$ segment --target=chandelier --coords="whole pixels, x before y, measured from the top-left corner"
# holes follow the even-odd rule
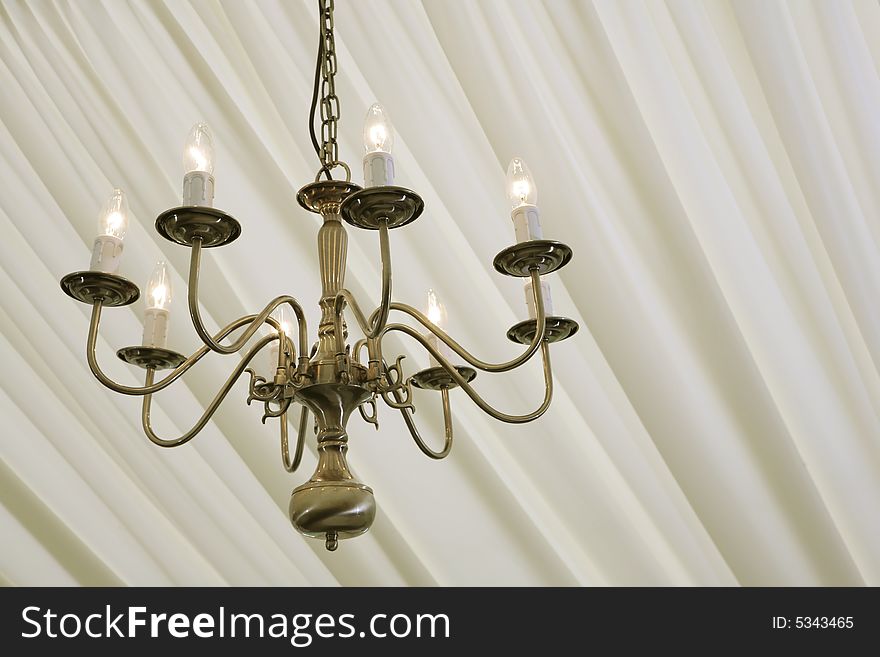
[[[154,226],[162,237],[191,249],[187,300],[193,327],[204,345],[188,357],[166,348],[171,285],[165,262],[160,262],[148,282],[142,345],[120,348],[117,357],[146,371],[144,385],[135,388],[112,381],[102,370],[95,354],[102,309],[132,304],[141,296],[137,285],[117,274],[129,212],[123,191],[115,190],[101,213],[89,270],[72,273],[60,280],[66,294],[92,307],[86,350],[89,367],[101,384],[118,393],[142,397],[142,427],[149,440],[161,447],[183,446],[202,430],[240,377],[249,375],[248,405],[254,401],[264,404],[263,420],[279,418],[282,464],[291,474],[298,468],[308,434],[316,435],[318,463],[312,478],[292,491],[289,506],[290,521],[302,535],[324,539],[327,550],[336,550],[339,540],[366,533],[376,516],[373,490],[353,477],[345,458],[348,446],[347,422],[356,409],[363,420],[378,428],[378,400],[399,411],[416,445],[428,457],[439,460],[449,455],[454,439],[449,391],[459,387],[485,413],[505,423],[527,423],[541,416],[549,406],[553,391],[549,344],[572,336],[579,327],[573,320],[552,315],[549,286],[541,277],[566,265],[573,255],[568,245],[542,238],[535,184],[525,162],[515,157],[508,168],[507,183],[517,243],[501,251],[494,259],[494,269],[503,274],[526,279],[525,294],[529,317],[507,330],[507,339],[526,346],[514,359],[500,363],[484,362],[469,353],[442,329],[446,311],[431,290],[426,313],[392,299],[392,268],[389,232],[415,221],[422,213],[423,201],[414,191],[394,185],[393,132],[387,114],[378,103],[369,108],[364,129],[364,188],[352,182],[350,167],[338,157],[337,132],[340,106],[333,82],[337,71],[332,0],[319,0],[320,35],[309,123],[311,140],[321,164],[314,181],[297,191],[298,204],[323,218],[317,237],[322,292],[318,302],[322,313],[315,342],[311,343],[302,306],[293,296],[277,296],[258,313],[240,317],[212,335],[201,319],[198,298],[201,251],[229,244],[242,233],[238,220],[214,207],[213,142],[207,124],[194,125],[184,149],[183,204],[160,214]],[[151,397],[174,383],[209,353],[244,355],[193,427],[181,436],[169,439],[158,437],[151,425]],[[471,385],[478,372],[503,373],[525,364],[539,351],[543,362],[544,398],[534,411],[520,415],[503,414],[486,402]],[[381,299],[378,307],[367,314],[344,284],[348,238],[344,223],[359,229],[378,231],[381,268]],[[445,432],[443,447],[436,451],[423,439],[414,423],[413,387],[440,392]],[[395,332],[406,334],[430,354],[430,368],[405,376],[400,355],[389,359],[384,352],[384,337]],[[297,439],[292,456],[288,438],[288,415],[294,402],[300,405]],[[267,376],[259,376],[251,363],[264,348],[272,364]],[[349,310],[362,337],[350,344],[345,312]],[[408,316],[423,328],[389,322],[392,311]],[[333,172],[343,170],[346,179],[333,179]],[[157,381],[157,371],[171,370]]]

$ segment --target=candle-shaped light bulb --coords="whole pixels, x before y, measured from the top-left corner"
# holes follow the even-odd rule
[[[280,333],[283,333],[287,339],[291,339],[292,335],[292,324],[290,314],[291,314],[290,307],[286,304],[282,304],[273,311],[271,315],[278,323],[280,326]]]
[[[163,261],[159,261],[156,266],[147,284],[146,304],[148,309],[155,309],[168,310],[170,305],[172,289],[169,275],[166,263]]]
[[[116,188],[104,205],[99,216],[98,229],[98,235],[94,241],[90,269],[107,273],[115,273],[118,268],[123,248],[123,240],[127,231],[129,210],[128,203],[124,193],[121,189]]]
[[[383,107],[378,103],[374,103],[368,110],[364,124],[363,139],[366,153],[363,160],[365,187],[394,185],[394,163],[391,154],[394,138],[394,132],[389,118]]]
[[[183,165],[185,173],[183,187],[183,204],[187,206],[212,206],[214,193],[214,145],[210,129],[206,123],[200,122],[193,126],[187,138],[183,153]]]
[[[442,328],[445,323],[446,317],[446,312],[445,308],[438,298],[434,290],[430,288],[427,294],[427,315],[429,320]]]
[[[530,171],[524,160],[518,157],[514,157],[510,162],[507,171],[507,193],[513,210],[522,205],[536,205],[537,199],[537,189],[534,180]]]
[[[542,239],[539,210],[535,204],[537,199],[537,189],[528,166],[521,158],[515,157],[510,162],[507,172],[507,194],[512,206],[511,217],[514,225],[517,241],[522,242]]]
[[[99,234],[116,237],[121,240],[124,239],[127,230],[129,209],[127,199],[122,189],[116,188],[105,203],[99,218]]]
[[[378,103],[374,103],[368,110],[364,124],[363,137],[365,149],[367,153],[379,151],[390,154],[393,146],[394,136],[392,124],[384,108]]]
[[[293,324],[291,320],[291,311],[288,304],[284,304],[274,309],[270,316],[279,324],[280,329],[279,333],[281,340],[272,342],[268,351],[269,358],[268,369],[269,374],[266,378],[271,381],[274,377],[278,366],[279,356],[279,348],[282,339],[292,340]],[[271,335],[276,333],[276,329],[266,324],[266,335]]]
[[[429,320],[442,329],[444,329],[447,321],[447,313],[445,307],[440,301],[437,295],[433,289],[429,289],[427,295],[427,303],[426,314]],[[425,336],[430,345],[440,352],[441,355],[448,360],[452,359],[453,353],[450,347],[430,331]],[[430,357],[430,363],[432,367],[436,367],[440,364],[432,354]]]
[[[203,121],[192,126],[185,145],[183,155],[183,164],[185,173],[197,171],[213,174],[214,168],[214,149],[213,140],[209,126]]]
[[[143,339],[142,344],[147,347],[166,348],[167,340],[169,310],[172,294],[171,280],[167,266],[164,261],[159,261],[147,283],[145,301],[146,306]]]

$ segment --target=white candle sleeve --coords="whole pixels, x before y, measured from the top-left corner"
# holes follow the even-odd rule
[[[265,366],[265,371],[260,374],[268,381],[273,381],[278,367],[279,351],[279,341],[275,341],[270,343],[267,352],[267,360]]]
[[[454,364],[455,363],[453,350],[444,342],[432,333],[426,335],[427,342],[433,347],[447,360]],[[429,355],[430,367],[440,367],[439,363],[433,355]]]
[[[165,309],[157,308],[148,308],[145,312],[145,316],[143,338],[142,344],[147,347],[162,348],[166,348],[167,342],[169,310]]]
[[[553,312],[552,300],[549,283],[541,279],[541,284],[540,289],[543,300],[545,318],[551,316]],[[532,284],[530,280],[524,287],[526,302],[530,319],[537,319],[537,310],[534,297]]]
[[[90,270],[107,273],[115,273],[118,269],[123,249],[123,240],[112,235],[99,235],[94,242],[90,265]]]
[[[394,184],[395,173],[393,156],[389,153],[380,151],[374,151],[366,154],[363,159],[365,187],[384,186],[389,186]]]
[[[210,173],[203,171],[191,171],[185,174],[183,182],[183,206],[193,206],[212,207],[214,196],[214,177]]]
[[[514,225],[517,242],[522,242],[542,239],[542,231],[540,221],[540,213],[536,205],[523,204],[513,209],[511,213],[511,218]]]

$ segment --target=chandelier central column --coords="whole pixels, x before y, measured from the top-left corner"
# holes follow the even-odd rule
[[[313,361],[317,365],[330,365],[336,362],[336,353],[337,345],[335,304],[337,294],[343,289],[346,266],[348,235],[342,223],[338,204],[326,204],[322,209],[323,224],[318,233],[317,241],[322,293],[319,303],[322,313],[318,331],[318,349]],[[343,341],[347,344],[347,327],[343,316],[338,324],[342,331]],[[319,367],[320,371],[328,367]]]

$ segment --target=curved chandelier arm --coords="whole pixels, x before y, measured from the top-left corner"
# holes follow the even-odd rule
[[[448,361],[432,346],[424,336],[415,329],[407,325],[401,324],[390,324],[383,330],[386,334],[393,331],[403,332],[418,341],[434,358],[449,375],[481,409],[489,415],[503,422],[516,424],[529,422],[543,415],[551,403],[553,390],[553,382],[548,341],[542,341],[540,345],[542,357],[545,392],[543,401],[536,410],[524,415],[511,415],[500,412],[487,403]]]
[[[368,319],[360,307],[351,291],[347,289],[342,289],[337,293],[334,310],[336,316],[340,317],[346,304],[350,307],[366,339],[373,339],[379,337],[387,322],[392,305],[391,301],[392,289],[392,268],[388,228],[386,219],[382,219],[379,226],[380,246],[382,269],[382,287],[380,304]],[[341,333],[338,333],[337,350],[341,353],[344,349],[344,343]]]
[[[109,378],[102,370],[97,360],[96,347],[102,308],[102,303],[98,300],[93,305],[86,350],[87,354],[87,362],[92,373],[105,387],[122,394],[137,396],[155,393],[169,386],[193,366],[211,350],[206,346],[201,347],[164,378],[155,384],[148,384],[143,387],[135,387],[122,385]],[[253,321],[258,316],[254,315],[248,315],[240,318],[227,325],[216,334],[215,339],[219,341],[235,330]],[[266,336],[274,340],[279,338],[275,336]],[[271,323],[278,323],[271,318]]]
[[[352,357],[356,363],[361,364],[360,356],[360,352],[364,346],[368,346],[368,340],[363,338],[356,341],[353,346],[351,352]]]
[[[450,453],[453,442],[453,425],[451,409],[449,398],[449,390],[446,388],[441,389],[445,432],[445,442],[443,448],[439,451],[434,451],[423,441],[416,425],[410,408],[400,408],[401,414],[410,433],[417,447],[428,457],[437,460],[443,459]],[[399,390],[394,390],[392,393],[398,402],[403,402]]]
[[[461,345],[414,307],[396,302],[391,304],[391,310],[397,310],[409,315],[415,319],[447,345],[470,365],[483,371],[496,373],[509,371],[516,368],[529,360],[543,342],[546,327],[544,306],[539,274],[532,270],[531,279],[534,299],[537,312],[537,330],[531,342],[523,353],[509,361],[497,364],[488,363],[476,358],[466,350]]]
[[[277,307],[285,303],[289,304],[295,313],[298,322],[299,352],[301,356],[308,353],[307,339],[308,335],[304,311],[296,299],[287,295],[276,297],[259,314],[250,316],[254,319],[240,337],[230,345],[226,346],[222,345],[208,333],[201,318],[198,301],[198,293],[201,250],[201,239],[196,239],[191,248],[191,256],[188,287],[188,303],[190,315],[196,332],[204,344],[212,351],[223,354],[231,354],[239,351],[264,323],[268,323],[279,330],[277,322],[269,316]]]
[[[287,411],[282,414],[280,419],[281,433],[281,448],[282,462],[286,471],[292,473],[296,471],[300,464],[302,458],[306,433],[308,422],[308,409],[302,405],[299,422],[297,442],[293,460],[290,460],[290,454],[288,438]]]
[[[153,432],[150,419],[152,394],[146,394],[143,399],[142,412],[142,427],[148,438],[155,444],[162,447],[175,447],[185,444],[201,431],[213,415],[257,352],[270,342],[277,339],[277,336],[265,336],[259,340],[254,347],[250,349],[225,382],[194,426],[187,432],[178,438],[169,440],[160,438]],[[152,384],[154,373],[154,368],[148,368],[146,373],[145,388],[149,388]]]

